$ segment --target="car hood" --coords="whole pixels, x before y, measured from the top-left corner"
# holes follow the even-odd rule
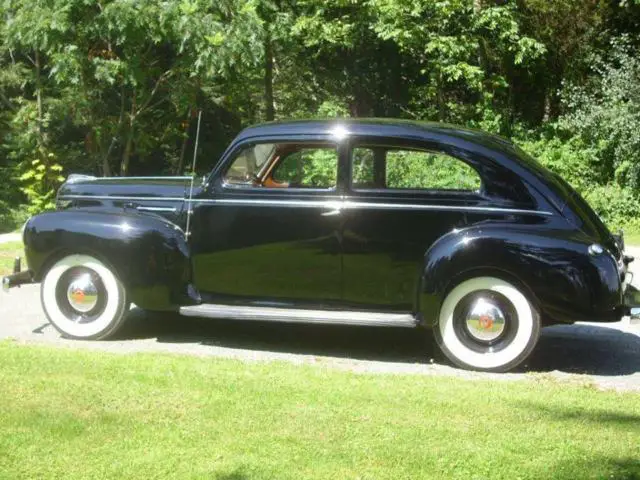
[[[58,198],[64,197],[69,198],[108,197],[137,200],[152,199],[183,200],[188,193],[191,177],[111,177],[101,178],[85,176],[73,175],[59,188]]]

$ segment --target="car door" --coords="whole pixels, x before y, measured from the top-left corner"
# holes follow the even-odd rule
[[[209,190],[194,202],[191,241],[194,283],[207,303],[240,303],[244,305],[265,305],[289,307],[326,305],[341,300],[341,253],[340,232],[342,219],[335,206],[340,197],[337,180],[340,151],[337,144],[321,140],[287,141],[262,140],[243,144],[228,156],[216,173]]]
[[[343,267],[344,301],[357,306],[379,310],[413,311],[426,251],[438,238],[457,227],[462,227],[470,221],[470,214],[475,222],[482,213],[465,210],[483,202],[482,183],[478,172],[467,162],[442,146],[395,140],[377,141],[355,139],[352,143],[349,158],[351,180],[347,190],[343,242]]]

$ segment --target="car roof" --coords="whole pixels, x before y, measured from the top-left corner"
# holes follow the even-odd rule
[[[568,192],[556,175],[552,173],[524,152],[508,139],[479,130],[444,123],[385,118],[334,118],[336,119],[279,121],[264,123],[249,127],[240,132],[233,143],[262,138],[286,138],[293,135],[336,135],[343,133],[345,138],[350,136],[363,137],[396,138],[441,142],[461,148],[479,151],[486,149],[497,155],[489,155],[503,166],[520,175],[525,175],[528,181],[533,182],[534,187],[541,191],[561,210]]]
[[[467,141],[506,153],[512,153],[514,145],[510,140],[489,133],[474,129],[444,123],[384,118],[340,118],[338,119],[279,121],[264,123],[252,126],[245,129],[238,135],[237,140],[244,140],[249,138],[294,135],[331,135],[342,129],[350,135],[363,136],[398,138],[436,139],[440,137],[447,137]]]

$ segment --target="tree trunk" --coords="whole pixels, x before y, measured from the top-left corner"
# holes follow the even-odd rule
[[[35,49],[34,65],[35,63],[35,87],[37,111],[37,127],[39,147],[43,147],[46,142],[43,125],[44,120],[42,94],[41,65],[41,61],[39,51]]]
[[[180,175],[183,171],[184,165],[184,160],[187,146],[189,138],[189,130],[191,122],[191,118],[192,110],[190,107],[187,114],[187,118],[185,122],[184,133],[178,165],[176,169],[176,175]]]
[[[104,177],[108,177],[112,176],[111,170],[108,159],[108,153],[111,149],[111,147],[110,147],[107,153],[103,158],[102,166],[103,174]]]
[[[273,89],[273,71],[274,67],[273,50],[270,26],[267,26],[264,43],[265,58],[264,73],[264,90],[265,112],[266,121],[272,121],[275,117],[275,111]]]
[[[446,103],[443,92],[444,84],[441,71],[438,74],[438,80],[436,94],[436,98],[438,113],[438,119],[440,122],[444,122],[446,118]]]
[[[120,169],[120,176],[127,176],[129,171],[129,166],[133,143],[135,120],[136,122],[136,96],[134,93],[132,100],[131,111],[129,117],[129,122],[125,146],[122,157]]]
[[[127,137],[125,147],[122,158],[120,172],[120,176],[128,176],[130,158],[132,149],[134,126],[133,121],[131,121],[127,134]]]
[[[488,64],[486,52],[486,43],[484,38],[480,37],[478,44],[478,64],[483,71],[487,76],[488,70]],[[483,9],[483,0],[473,0],[473,11],[475,16],[479,17]]]

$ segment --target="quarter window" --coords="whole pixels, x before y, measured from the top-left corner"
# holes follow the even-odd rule
[[[234,160],[224,176],[224,183],[229,186],[238,186],[262,188],[295,188],[328,189],[334,188],[337,182],[338,156],[336,148],[331,145],[283,143],[279,144],[258,144],[243,149]]]
[[[481,180],[476,170],[461,160],[441,152],[393,148],[389,147],[358,147],[353,150],[352,161],[352,183],[355,188],[362,189],[375,188],[398,189],[449,190],[475,192],[480,190]]]

